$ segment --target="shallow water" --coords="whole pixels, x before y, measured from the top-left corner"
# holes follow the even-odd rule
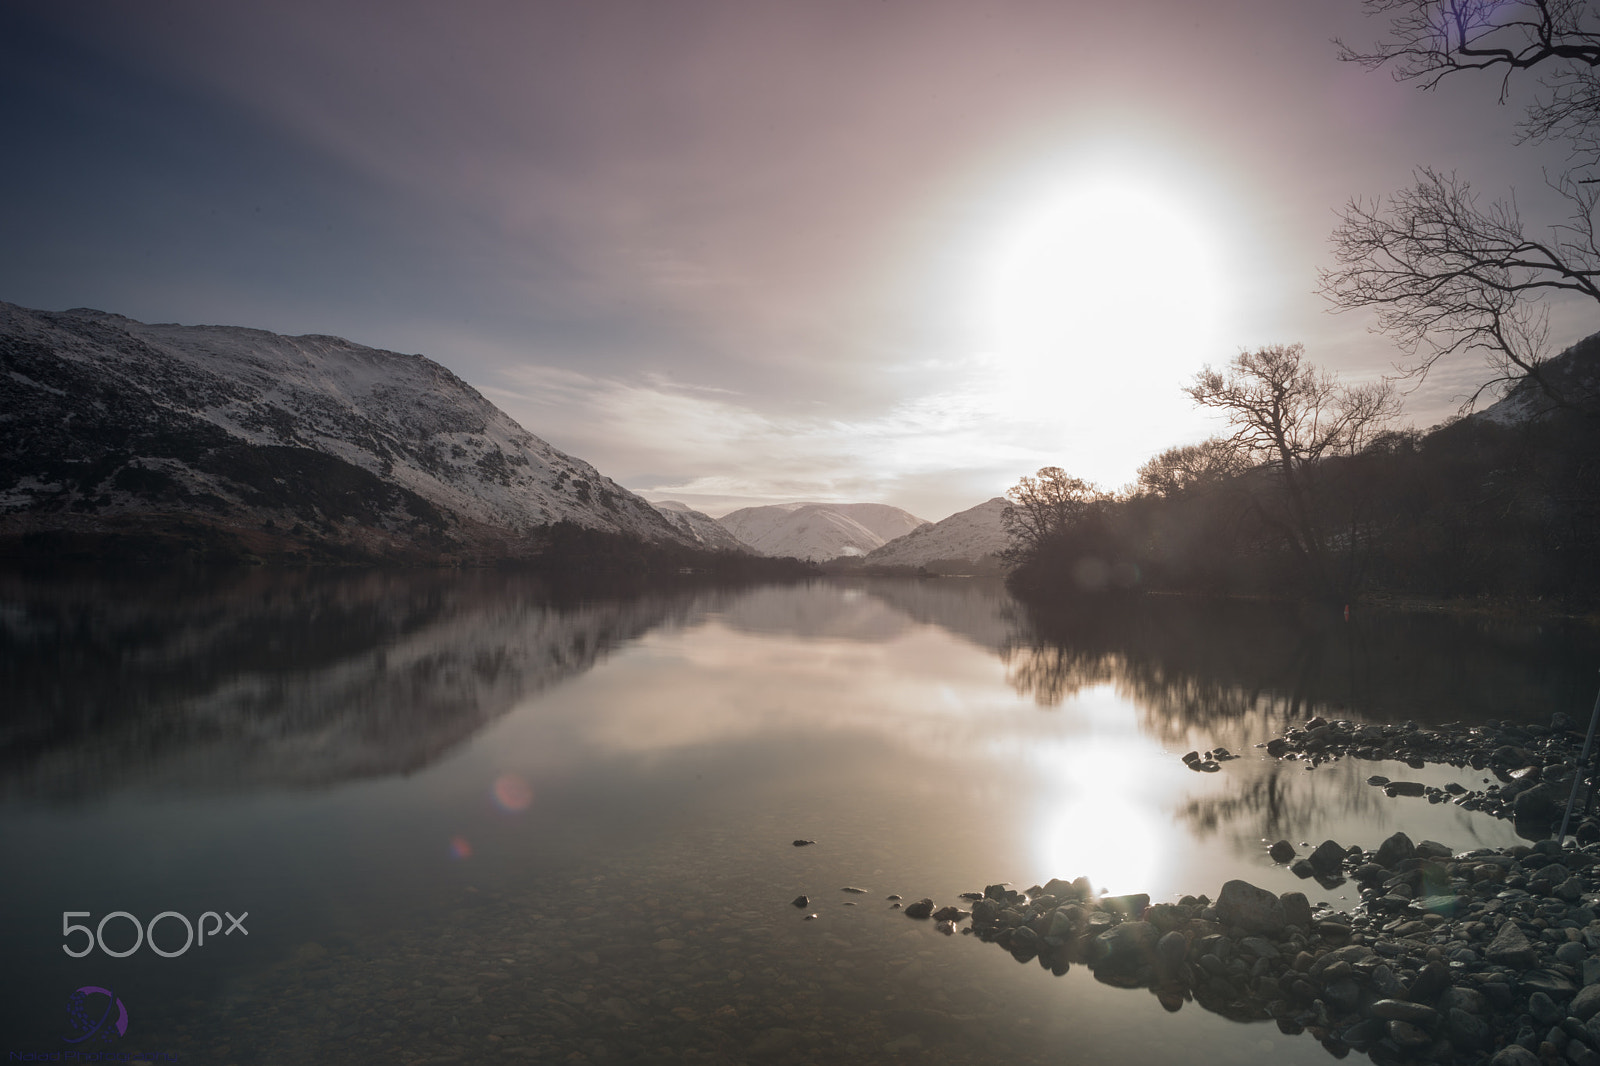
[[[507,575],[277,574],[153,582],[15,582],[0,587],[0,680],[8,697],[0,765],[3,1051],[146,1051],[198,1063],[486,1061],[923,1062],[1060,1061],[1303,1063],[1328,1059],[1314,1040],[1223,1020],[1191,1004],[1169,1015],[1149,992],[1106,987],[1080,967],[1059,978],[966,935],[947,938],[890,908],[888,894],[945,901],[1000,880],[1024,888],[1057,875],[1163,899],[1215,891],[1232,876],[1342,907],[1354,890],[1299,881],[1264,855],[1271,840],[1375,845],[1396,828],[1461,849],[1516,842],[1508,822],[1367,787],[1367,776],[1482,785],[1472,770],[1349,761],[1318,765],[1268,760],[1253,745],[1309,715],[1434,724],[1587,715],[1600,642],[1584,627],[1304,610],[1152,599],[1129,609],[1028,613],[990,582],[834,581],[740,589],[557,590]],[[87,934],[62,935],[64,911],[135,916],[249,913],[243,928],[166,958],[135,942],[130,918],[109,919],[100,945],[74,960]],[[110,989],[129,1015],[125,1034],[69,1046],[68,996],[78,987]],[[1221,745],[1243,756],[1213,775],[1190,772],[1180,755]],[[154,931],[164,951],[183,945],[183,919],[166,917]]]

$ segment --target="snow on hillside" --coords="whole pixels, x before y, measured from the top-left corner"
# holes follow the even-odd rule
[[[717,520],[678,501],[660,501],[652,504],[673,525],[699,545],[709,549],[748,552],[749,548]]]
[[[942,560],[959,560],[973,562],[1002,551],[1008,543],[1001,517],[1012,505],[1004,498],[995,498],[951,516],[938,523],[917,529],[869,553],[864,561],[876,565],[923,566]]]
[[[898,508],[881,504],[835,504],[793,503],[740,509],[722,517],[719,522],[750,548],[768,556],[789,556],[816,561],[865,554],[908,531],[926,525],[925,521]]]
[[[186,513],[258,527],[274,521],[304,524],[349,541],[368,534],[399,540],[416,536],[419,523],[451,542],[512,538],[556,520],[673,543],[688,539],[644,500],[528,432],[443,366],[421,356],[381,351],[330,336],[284,336],[242,327],[151,325],[99,311],[40,312],[0,302],[0,519],[10,529],[47,528],[66,519],[105,525],[117,516]]]

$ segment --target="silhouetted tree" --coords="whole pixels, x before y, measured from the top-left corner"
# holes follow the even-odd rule
[[[1588,0],[1364,0],[1368,13],[1390,17],[1390,35],[1365,51],[1339,41],[1339,59],[1374,69],[1389,67],[1397,80],[1417,82],[1423,89],[1435,89],[1446,77],[1468,71],[1490,71],[1501,76],[1500,101],[1507,101],[1515,74],[1536,71],[1539,94],[1526,109],[1520,132],[1527,140],[1566,139],[1592,163],[1600,156],[1600,25]]]
[[[1238,476],[1249,466],[1248,461],[1228,439],[1214,438],[1198,444],[1170,448],[1144,463],[1137,472],[1137,493],[1166,497],[1176,497],[1197,489],[1212,487]]]
[[[1322,273],[1321,291],[1338,309],[1374,309],[1380,330],[1391,333],[1411,358],[1409,371],[1422,376],[1442,357],[1464,351],[1484,352],[1496,374],[1468,399],[1469,406],[1489,387],[1530,376],[1557,406],[1593,397],[1569,395],[1571,382],[1558,384],[1541,374],[1548,328],[1542,299],[1552,293],[1572,293],[1600,303],[1600,252],[1595,233],[1596,188],[1575,170],[1600,161],[1600,28],[1588,0],[1365,0],[1368,13],[1389,17],[1389,35],[1365,51],[1340,42],[1340,58],[1373,69],[1388,67],[1397,79],[1432,89],[1451,76],[1473,71],[1498,73],[1503,104],[1518,74],[1534,78],[1534,98],[1525,111],[1518,140],[1564,139],[1574,148],[1574,170],[1546,180],[1567,201],[1570,216],[1543,240],[1530,236],[1514,201],[1480,203],[1465,180],[1423,167],[1412,187],[1386,199],[1349,201],[1332,238],[1339,267]]]
[[[1334,575],[1328,559],[1328,542],[1316,497],[1317,465],[1326,457],[1358,453],[1398,412],[1398,400],[1388,382],[1356,386],[1341,386],[1333,375],[1306,362],[1301,344],[1269,346],[1254,352],[1241,352],[1224,372],[1206,366],[1185,391],[1198,404],[1222,411],[1235,431],[1227,440],[1243,458],[1261,463],[1271,475],[1272,491],[1253,493],[1249,499],[1262,520],[1276,531],[1301,563],[1314,588],[1321,593],[1334,591]]]
[[[1011,540],[1011,545],[1001,556],[1013,561],[1035,552],[1050,539],[1059,536],[1081,521],[1091,506],[1107,498],[1105,493],[1086,481],[1073,477],[1061,468],[1052,466],[1039,469],[1036,477],[1023,476],[1017,485],[1008,490],[1007,495],[1013,506],[1002,514],[1002,522]]]
[[[1367,308],[1375,311],[1379,328],[1392,335],[1412,360],[1408,371],[1423,375],[1440,358],[1461,351],[1483,351],[1495,373],[1466,401],[1469,406],[1488,388],[1530,376],[1556,405],[1578,401],[1540,371],[1547,358],[1547,319],[1542,297],[1555,291],[1579,295],[1600,304],[1600,247],[1596,241],[1594,213],[1600,190],[1566,175],[1551,182],[1573,208],[1567,225],[1552,228],[1547,241],[1529,237],[1514,202],[1496,201],[1482,206],[1466,181],[1423,167],[1412,188],[1372,201],[1353,199],[1344,208],[1332,238],[1338,269],[1321,272],[1321,292],[1340,309]]]

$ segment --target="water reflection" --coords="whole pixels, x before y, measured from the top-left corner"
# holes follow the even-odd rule
[[[276,967],[243,973],[242,955],[176,964],[149,958],[115,959],[107,978],[146,992],[142,1023],[255,1033],[262,1061],[392,1061],[501,1050],[484,1035],[519,1010],[525,1047],[552,1061],[618,1037],[612,999],[636,1010],[640,1049],[687,1040],[681,1012],[727,1018],[718,1055],[761,1046],[766,1027],[825,1029],[840,1061],[902,1035],[890,1025],[912,1003],[938,1011],[964,1061],[1048,1059],[1068,1037],[1087,1057],[1154,1062],[1204,1029],[1129,1031],[1089,980],[1065,995],[964,937],[946,941],[886,909],[887,892],[942,899],[1002,879],[1025,885],[1084,874],[1101,887],[1171,899],[1240,876],[1279,891],[1309,887],[1266,860],[1262,838],[1373,844],[1397,827],[1462,848],[1509,839],[1511,828],[1452,806],[1389,798],[1362,783],[1370,772],[1442,783],[1441,773],[1346,761],[1316,767],[1264,759],[1252,744],[1310,713],[1433,721],[1544,714],[1565,692],[1587,687],[1592,636],[1372,618],[1351,623],[1269,607],[1156,600],[1087,617],[1027,613],[991,582],[819,581],[785,586],[566,591],[504,574],[254,574],[153,584],[0,584],[0,681],[13,696],[0,743],[0,844],[39,876],[5,888],[3,954],[39,967],[0,980],[0,998],[51,1011],[54,984],[72,979],[59,947],[60,908],[198,911],[247,896],[267,920],[248,945]],[[309,972],[329,988],[367,987],[373,1032],[325,1017]],[[438,972],[490,988],[484,965],[496,972],[483,1008],[414,991]],[[1215,774],[1191,773],[1178,756],[1222,745],[1244,754]],[[586,1001],[547,1003],[547,988],[590,980]],[[817,900],[818,922],[803,924],[788,902],[802,892]],[[1016,1022],[1022,1004],[1060,1024],[1032,1031]],[[160,981],[196,1000],[155,1004]],[[1210,1058],[1234,1048],[1220,1031],[1205,1045]],[[759,986],[718,976],[771,970]],[[325,948],[348,962],[311,965]],[[1289,1061],[1282,1046],[1254,1061]]]

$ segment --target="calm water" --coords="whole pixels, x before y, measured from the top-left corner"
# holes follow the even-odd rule
[[[888,893],[952,902],[959,892],[1085,874],[1107,890],[1213,894],[1231,876],[1340,905],[1346,890],[1299,881],[1264,856],[1277,838],[1374,846],[1397,828],[1462,849],[1515,842],[1511,826],[1449,805],[1384,797],[1367,775],[1482,784],[1471,771],[1345,761],[1315,768],[1264,760],[1252,745],[1315,713],[1367,721],[1474,722],[1588,714],[1600,647],[1591,629],[1394,614],[1342,618],[1309,610],[1157,600],[1097,615],[1030,616],[993,584],[956,580],[831,582],[738,589],[558,593],[507,575],[252,575],[146,583],[53,582],[0,584],[0,837],[6,872],[0,898],[0,1052],[143,1051],[193,1063],[634,1062],[1328,1062],[1315,1040],[1229,1022],[1190,1004],[1169,1015],[1150,993],[1105,987],[1080,967],[1059,978],[966,935],[947,938],[889,908]],[[110,989],[127,1014],[126,1031],[72,1045],[68,998],[79,987]],[[1245,755],[1214,775],[1189,772],[1180,755],[1222,745]],[[207,942],[163,958],[133,930],[170,911],[154,928],[156,947],[176,953],[198,919]]]

